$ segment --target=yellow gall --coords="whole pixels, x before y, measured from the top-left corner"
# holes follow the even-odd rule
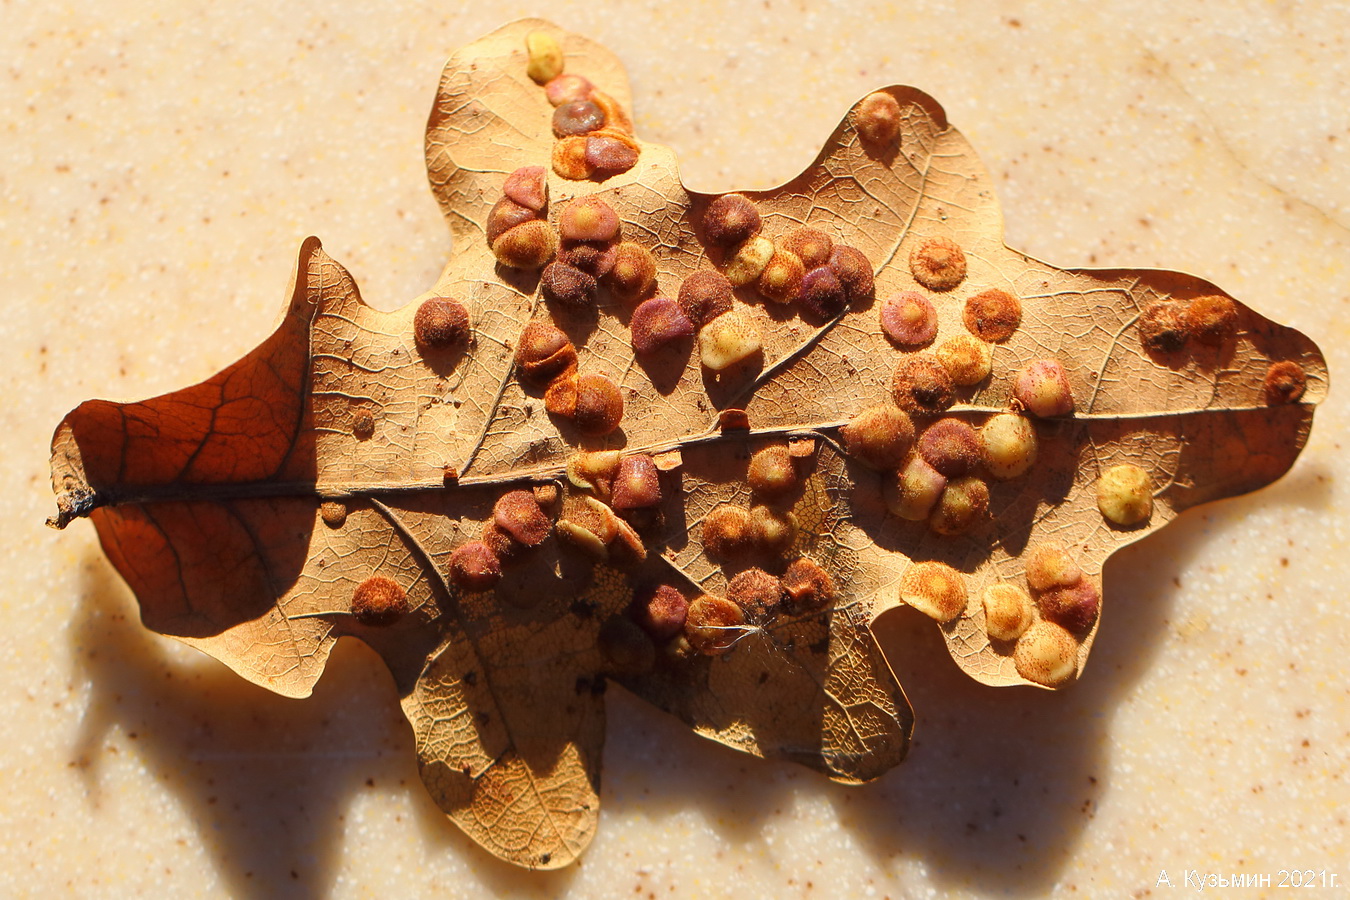
[[[912,414],[936,414],[949,408],[955,400],[954,384],[946,368],[931,355],[921,353],[912,355],[899,363],[893,376],[891,387],[893,399],[900,408]]]
[[[509,229],[492,243],[492,251],[498,262],[510,268],[527,269],[539,269],[557,254],[558,246],[558,237],[552,226],[545,221],[535,219],[523,222]]]
[[[1186,308],[1185,317],[1187,330],[1192,338],[1201,343],[1219,347],[1234,336],[1237,329],[1239,315],[1237,305],[1228,297],[1217,295],[1197,297]]]
[[[658,471],[651,456],[644,454],[636,454],[622,458],[612,488],[612,506],[617,510],[626,510],[653,507],[659,505],[661,498],[661,489]]]
[[[774,444],[760,449],[751,457],[747,472],[747,481],[752,490],[759,496],[766,498],[774,498],[781,497],[797,488],[800,483],[800,477],[793,460],[786,445]]]
[[[775,247],[775,251],[756,281],[756,290],[767,299],[780,303],[790,303],[797,299],[806,270],[801,260],[796,254],[781,247]]]
[[[635,593],[631,613],[635,621],[655,641],[666,642],[682,632],[688,613],[689,603],[681,591],[669,584],[660,584],[641,589]]]
[[[903,291],[883,302],[879,308],[879,317],[882,330],[891,341],[903,347],[914,347],[928,344],[935,338],[938,330],[937,313],[932,303],[921,293],[914,291]]]
[[[572,201],[564,209],[559,218],[559,231],[563,241],[591,241],[608,242],[614,240],[618,237],[620,226],[618,215],[608,203],[595,195]]]
[[[751,316],[739,310],[734,310],[713,320],[702,327],[698,336],[700,359],[704,367],[715,372],[722,371],[759,354],[762,348],[762,337],[758,326]]]
[[[334,529],[342,527],[347,519],[348,509],[344,503],[337,501],[325,501],[320,506],[320,516],[325,525]]]
[[[519,206],[538,214],[543,212],[548,202],[548,186],[546,170],[541,166],[526,166],[517,169],[508,176],[503,187],[505,197]]]
[[[622,418],[624,406],[623,397],[619,387],[608,377],[596,374],[586,374],[578,377],[576,403],[572,417],[578,429],[582,434],[595,437],[606,435],[618,428]]]
[[[989,344],[969,334],[959,334],[944,341],[934,349],[934,355],[947,370],[955,384],[961,386],[973,386],[985,380],[990,374],[992,366],[992,352]]]
[[[832,606],[838,597],[833,581],[827,572],[813,560],[803,557],[790,563],[781,580],[784,589],[793,609],[804,612],[813,612]]]
[[[700,270],[687,277],[681,285],[677,296],[678,302],[688,318],[696,327],[701,328],[710,321],[730,311],[733,306],[733,292],[731,283],[723,274],[710,270]]]
[[[915,431],[910,415],[892,405],[877,405],[863,410],[855,416],[841,430],[845,448],[849,455],[859,459],[877,469],[896,469],[903,464],[913,444]]]
[[[1000,289],[991,289],[976,294],[967,299],[963,315],[963,321],[968,331],[985,342],[998,343],[1010,337],[1020,325],[1022,311],[1020,299]]]
[[[992,640],[1011,641],[1018,639],[1033,622],[1033,607],[1030,597],[1022,590],[1014,585],[1003,583],[988,586],[982,594],[986,632]]]
[[[948,478],[954,478],[966,475],[980,467],[983,461],[983,449],[976,431],[964,420],[948,417],[937,421],[924,430],[918,441],[918,452],[933,468]]]
[[[799,227],[789,232],[780,242],[780,246],[796,255],[807,270],[828,265],[834,248],[833,240],[821,230],[809,227]]]
[[[961,247],[948,238],[929,238],[921,242],[911,253],[909,261],[911,273],[918,283],[929,290],[940,292],[950,291],[959,285],[965,277],[967,269],[966,259]]]
[[[783,512],[766,505],[761,504],[751,507],[750,514],[752,529],[752,540],[755,546],[770,554],[782,554],[791,548],[796,538],[798,526],[796,516],[790,512]]]
[[[418,347],[428,350],[440,350],[467,343],[469,336],[469,316],[463,305],[449,298],[440,297],[426,300],[418,307],[413,320],[414,339]]]
[[[649,672],[656,666],[656,648],[651,638],[634,621],[622,616],[614,616],[602,625],[597,636],[597,646],[606,664],[607,671],[622,675],[640,675]]]
[[[961,614],[967,605],[968,595],[963,575],[949,565],[940,562],[928,561],[912,564],[906,571],[900,586],[900,597],[902,601],[941,623],[949,622]]]
[[[398,583],[389,578],[381,576],[373,576],[365,580],[355,589],[351,602],[351,613],[361,624],[371,626],[386,626],[392,624],[409,611],[409,605],[405,591]]]
[[[1047,687],[1060,687],[1073,679],[1077,671],[1078,643],[1070,633],[1063,628],[1051,622],[1038,622],[1030,627],[1018,640],[1014,649],[1014,664],[1019,675],[1028,680]]]
[[[889,93],[878,91],[868,95],[859,103],[854,116],[854,124],[861,140],[872,148],[881,149],[888,148],[896,142],[900,134],[901,120],[901,109],[897,100]]]
[[[712,201],[705,210],[702,223],[705,237],[710,244],[723,247],[729,247],[738,244],[759,233],[761,226],[761,217],[753,202],[743,195],[734,193],[720,196]]]
[[[613,261],[605,277],[605,282],[618,299],[629,302],[646,297],[656,286],[656,261],[651,252],[636,242],[624,241],[615,246]]]
[[[561,46],[551,34],[539,31],[533,31],[526,35],[527,65],[526,72],[530,78],[542,86],[562,74],[564,67],[564,58]]]
[[[1097,501],[1100,512],[1108,521],[1121,526],[1130,526],[1149,520],[1153,510],[1152,481],[1148,471],[1139,466],[1131,464],[1121,464],[1106,469],[1099,477],[1097,484]]]
[[[1066,587],[1077,583],[1083,578],[1083,573],[1063,543],[1054,541],[1038,545],[1025,555],[1025,570],[1028,583],[1033,591],[1039,592],[1058,587]]]
[[[745,617],[740,607],[727,599],[705,594],[697,598],[690,604],[684,626],[684,636],[696,651],[705,655],[715,656],[727,652],[744,633]]]
[[[784,598],[784,592],[779,579],[759,568],[753,567],[739,573],[730,580],[727,586],[727,599],[739,606],[752,621],[764,621],[772,617],[781,608]]]
[[[493,514],[493,520],[496,525],[524,546],[531,547],[541,544],[551,531],[551,521],[544,514],[532,491],[526,490],[514,490],[505,494],[495,502]]]
[[[762,235],[754,235],[734,247],[728,254],[723,270],[725,276],[730,284],[737,287],[749,284],[759,278],[774,253],[774,244]]]
[[[708,513],[703,520],[701,534],[703,548],[711,556],[725,560],[733,560],[744,555],[754,546],[754,526],[748,511],[743,508],[727,504],[719,506]]]
[[[985,467],[993,477],[1005,480],[1020,476],[1034,464],[1038,455],[1038,442],[1034,426],[1029,418],[1011,413],[1000,413],[990,418],[980,430],[979,435]]]
[[[929,528],[939,535],[950,537],[965,533],[986,517],[989,503],[989,490],[984,481],[976,477],[967,476],[949,480],[928,520]]]
[[[592,497],[574,497],[567,498],[556,526],[558,534],[570,543],[594,558],[603,561],[608,558],[608,545],[617,536],[619,519],[609,507]]]
[[[1146,351],[1154,355],[1167,356],[1178,353],[1183,350],[1190,336],[1185,313],[1185,307],[1181,303],[1166,301],[1159,301],[1149,304],[1140,314],[1138,325],[1141,344]]]
[[[622,457],[618,450],[604,450],[602,451],[581,451],[569,458],[566,468],[566,476],[573,486],[600,494],[602,496],[608,496],[620,465]]]
[[[947,485],[947,479],[924,460],[919,454],[915,453],[908,459],[903,468],[894,474],[885,476],[883,483],[883,499],[889,511],[895,516],[911,521],[922,521],[927,519],[941,497]]]
[[[523,331],[515,353],[515,363],[521,380],[536,387],[542,387],[563,373],[576,368],[577,358],[575,347],[570,340],[560,329],[548,322],[536,320],[529,323]]]
[[[1306,389],[1306,374],[1300,365],[1292,361],[1280,361],[1270,364],[1264,383],[1264,395],[1268,405],[1279,405],[1297,402],[1303,395]]]
[[[1044,359],[1034,361],[1015,375],[1012,396],[1021,407],[1033,415],[1044,418],[1072,415],[1075,405],[1068,375],[1062,364],[1055,360]]]

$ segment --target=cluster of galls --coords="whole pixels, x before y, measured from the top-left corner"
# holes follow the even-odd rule
[[[1031,594],[1016,584],[1001,581],[985,588],[982,599],[985,629],[996,651],[1011,655],[1018,674],[1030,681],[1050,687],[1061,686],[1076,676],[1080,641],[1090,631],[1100,612],[1100,593],[1095,584],[1085,576],[1064,545],[1053,541],[1033,548],[1026,555],[1026,580]],[[969,597],[963,574],[947,564],[931,561],[912,564],[903,576],[899,593],[904,601],[939,622],[949,623],[965,612]]]
[[[537,320],[529,323],[521,334],[515,353],[516,369],[522,384],[544,391],[545,408],[551,414],[571,420],[581,434],[594,437],[607,435],[619,427],[624,407],[622,391],[612,379],[597,373],[579,374],[576,348],[567,335],[550,322]]]
[[[518,558],[527,549],[540,546],[553,530],[553,512],[558,502],[558,491],[555,485],[540,485],[530,490],[520,489],[507,492],[494,503],[492,518],[483,525],[478,539],[461,545],[451,552],[446,571],[452,583],[464,591],[480,592],[491,590],[502,578],[502,565]]]
[[[596,560],[620,566],[640,562],[646,558],[646,550],[640,532],[660,528],[661,475],[679,466],[678,453],[653,457],[647,454],[623,454],[619,451],[583,451],[574,455],[567,464],[566,475],[571,485],[578,490],[567,498],[557,527],[560,535]]]
[[[1220,348],[1231,345],[1240,327],[1240,311],[1236,303],[1226,296],[1206,294],[1187,301],[1166,299],[1153,302],[1144,308],[1138,319],[1138,331],[1141,345],[1155,361],[1168,366],[1181,365],[1193,346]],[[1271,362],[1262,386],[1263,397],[1268,406],[1298,402],[1306,388],[1306,374],[1297,362],[1286,360]]]
[[[584,76],[564,73],[564,55],[554,36],[544,32],[532,32],[526,38],[527,72],[534,81],[544,87],[548,101],[555,107],[551,128],[556,139],[552,156],[552,167],[556,174],[569,180],[604,179],[632,169],[639,157],[640,149],[634,137],[631,120],[613,97],[598,89]]]

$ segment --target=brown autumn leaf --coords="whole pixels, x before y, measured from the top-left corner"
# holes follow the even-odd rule
[[[366,640],[389,663],[415,734],[424,782],[448,815],[489,852],[525,867],[562,867],[582,851],[596,829],[605,679],[615,679],[710,737],[752,754],[796,760],[847,783],[870,780],[902,760],[914,720],[868,623],[904,601],[918,563],[943,562],[966,595],[937,617],[957,663],[989,685],[1030,684],[1015,661],[1057,619],[1061,670],[1034,680],[1062,685],[1081,671],[1100,623],[1094,596],[1106,557],[1198,503],[1255,489],[1284,473],[1303,445],[1328,376],[1318,348],[1196,278],[1164,271],[1060,270],[1007,249],[988,176],[935,102],[912,88],[890,87],[856,104],[803,175],[774,190],[746,193],[774,253],[796,246],[788,233],[805,225],[863,253],[876,283],[831,307],[844,262],[814,268],[809,299],[775,304],[748,285],[737,288],[720,353],[741,356],[755,330],[761,347],[727,368],[708,368],[692,335],[655,354],[633,351],[633,308],[609,280],[588,303],[545,298],[538,271],[499,265],[485,237],[508,176],[522,166],[550,166],[559,147],[581,148],[559,166],[591,166],[591,179],[548,175],[549,205],[537,214],[506,206],[513,226],[535,218],[557,226],[581,198],[598,196],[617,213],[623,240],[645,246],[657,263],[654,293],[674,298],[693,272],[738,266],[705,218],[713,198],[683,188],[671,151],[626,137],[627,86],[620,64],[602,48],[539,20],[516,22],[459,51],[448,63],[426,133],[429,177],[455,237],[455,255],[433,290],[391,314],[366,307],[349,275],[310,238],[304,245],[279,329],[244,359],[204,383],[140,403],[85,402],[62,421],[52,443],[59,526],[86,514],[141,604],[145,625],[201,648],[252,681],[289,696],[307,696],[339,636]],[[991,339],[988,374],[952,391],[950,408],[911,416],[925,452],[951,469],[952,503],[987,493],[987,509],[956,529],[951,516],[912,521],[888,512],[896,459],[873,469],[844,423],[874,405],[894,409],[893,372],[971,330]],[[1026,473],[1000,480],[988,452],[949,461],[933,421],[946,416],[976,427],[1009,410],[1037,436],[1037,457]],[[549,65],[549,40],[559,45],[568,75],[584,75],[604,94],[599,144],[553,137],[554,108],[529,67]],[[633,596],[659,584],[742,603],[730,627],[662,630],[629,610]],[[547,391],[514,363],[526,324],[553,320],[574,342],[578,359]],[[766,497],[746,485],[751,455],[785,447],[789,485],[754,515],[791,531],[772,549],[762,528],[748,546],[727,529]],[[1011,385],[1037,359],[1060,363],[1075,407],[1071,416],[1029,417]],[[1099,477],[1123,463],[1140,468],[1152,510],[1128,526],[1109,522],[1097,506]],[[567,405],[575,374],[612,378],[624,403],[620,428],[601,435]],[[531,548],[488,526],[504,494],[543,498],[548,536]],[[472,339],[438,348],[413,339],[417,310],[441,297],[467,309]],[[593,474],[616,460],[577,451],[620,450],[626,459],[653,458],[634,490],[660,485],[660,505],[619,509],[624,490]],[[984,589],[1001,584],[1018,588],[1025,634],[991,638]],[[890,311],[892,331],[936,326],[936,338],[904,346],[886,337],[880,312],[902,291],[921,295]],[[1025,572],[1049,544],[1065,555],[1046,590],[1030,593]],[[500,581],[475,591],[460,549],[484,539],[477,563],[500,562]],[[810,603],[802,559],[819,566],[834,585],[827,604]],[[568,258],[596,266],[609,247],[570,245]],[[994,289],[1018,299],[1021,318],[1003,316]],[[959,246],[964,275],[940,263]]]

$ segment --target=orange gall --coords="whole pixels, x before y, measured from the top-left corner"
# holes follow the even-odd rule
[[[361,624],[371,626],[387,626],[392,624],[408,612],[409,606],[405,590],[391,579],[383,576],[373,576],[363,581],[354,591],[351,602],[351,613]]]

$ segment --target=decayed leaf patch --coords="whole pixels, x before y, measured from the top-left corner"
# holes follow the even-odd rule
[[[1315,345],[1191,276],[1159,271],[1060,270],[1006,248],[989,177],[936,102],[912,88],[889,87],[858,102],[804,173],[774,190],[715,196],[686,190],[671,152],[633,136],[623,69],[603,48],[537,20],[512,24],[458,52],[447,65],[427,129],[428,177],[455,236],[455,255],[432,290],[392,313],[366,307],[351,277],[311,239],[303,243],[290,300],[277,331],[244,359],[204,383],[140,403],[85,402],[62,421],[52,442],[58,525],[89,515],[107,553],[137,595],[146,625],[202,648],[254,682],[290,696],[307,696],[339,636],[364,639],[388,662],[415,733],[423,781],[447,814],[488,851],[520,865],[551,869],[575,860],[596,830],[606,681],[614,679],[709,737],[755,755],[796,760],[845,783],[871,780],[904,758],[914,717],[869,627],[874,617],[906,604],[936,619],[958,665],[985,684],[1067,685],[1080,673],[1111,600],[1099,595],[1105,559],[1195,504],[1264,486],[1293,464],[1328,381]]]

